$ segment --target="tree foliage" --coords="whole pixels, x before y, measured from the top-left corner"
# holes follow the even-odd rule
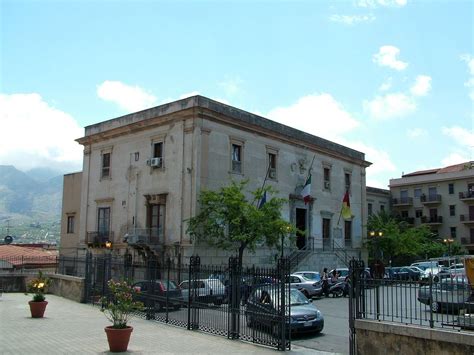
[[[247,249],[254,252],[258,245],[263,242],[270,247],[281,247],[281,239],[294,231],[294,227],[289,223],[281,218],[281,209],[286,200],[272,196],[259,208],[258,203],[266,191],[267,196],[277,193],[270,187],[260,188],[252,192],[245,192],[248,180],[240,182],[231,182],[230,186],[225,186],[216,191],[205,190],[201,191],[199,199],[200,211],[197,215],[189,220],[187,232],[196,240],[221,249],[238,252],[240,265],[242,265],[243,251]],[[250,200],[246,196],[251,196]]]
[[[465,253],[464,249],[459,243],[454,242],[449,246],[443,243],[443,238],[438,237],[428,226],[424,225],[413,227],[409,226],[406,222],[399,220],[385,212],[380,213],[369,217],[367,225],[367,231],[382,231],[383,236],[368,237],[367,246],[369,250],[369,258],[374,259],[381,257],[386,264],[390,261],[395,265],[410,264],[413,260],[440,257],[444,255],[460,255]]]

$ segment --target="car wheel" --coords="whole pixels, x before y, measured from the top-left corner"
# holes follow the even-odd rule
[[[343,293],[343,290],[339,288],[333,291],[333,296],[336,297],[342,297]]]
[[[431,310],[436,313],[440,311],[440,306],[438,302],[435,301],[431,303]]]
[[[309,299],[310,298],[309,293],[307,290],[302,290],[301,292],[303,293],[305,297]]]

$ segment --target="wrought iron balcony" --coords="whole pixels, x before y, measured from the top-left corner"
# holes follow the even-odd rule
[[[412,217],[404,217],[399,215],[398,217],[397,215],[397,219],[400,221],[402,221],[410,225],[414,225],[415,219]]]
[[[413,198],[409,197],[403,197],[399,198],[393,198],[392,201],[392,206],[396,207],[397,206],[409,206],[413,205]]]
[[[421,223],[426,224],[436,225],[437,224],[442,224],[442,216],[422,216],[421,219]]]
[[[472,237],[462,237],[461,240],[461,244],[464,245],[474,245],[474,236],[470,236]]]
[[[474,201],[474,191],[467,191],[463,192],[459,192],[459,199],[463,201]]]
[[[105,247],[105,243],[108,241],[114,241],[114,232],[110,231],[103,232],[99,232],[95,231],[96,232],[87,232],[86,235],[86,239],[85,243],[89,246],[100,247]]]
[[[474,223],[474,216],[470,215],[466,215],[462,214],[464,215],[460,215],[460,222],[465,223]]]
[[[420,202],[424,204],[436,204],[441,203],[441,195],[437,194],[429,195],[427,195],[424,194],[420,196]]]
[[[136,228],[138,229],[133,229],[128,232],[126,238],[125,236],[125,241],[130,245],[145,245],[154,246],[161,245],[163,241],[163,232],[162,228]]]

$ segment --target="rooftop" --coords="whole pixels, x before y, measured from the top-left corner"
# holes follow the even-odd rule
[[[437,168],[425,170],[416,171],[411,173],[401,175],[403,176],[401,177],[406,177],[423,175],[438,174],[457,172],[469,169],[474,169],[474,161],[470,161],[462,163],[453,165],[441,168]]]

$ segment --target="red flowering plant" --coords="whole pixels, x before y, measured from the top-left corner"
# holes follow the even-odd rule
[[[101,302],[102,306],[101,310],[112,323],[112,328],[119,329],[127,328],[127,324],[129,317],[132,312],[142,310],[144,306],[142,302],[136,301],[134,299],[134,295],[138,292],[126,281],[119,281],[109,280],[108,283],[109,295],[101,298]]]

